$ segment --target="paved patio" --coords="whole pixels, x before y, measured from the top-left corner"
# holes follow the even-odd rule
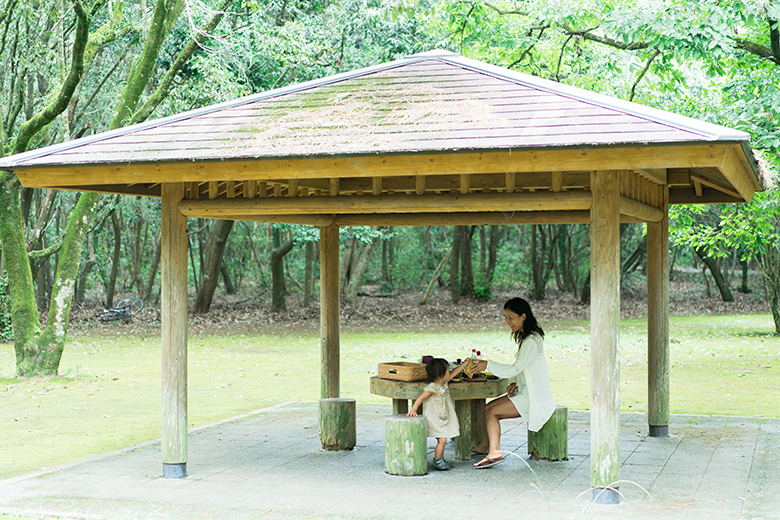
[[[550,519],[598,518],[683,519],[780,519],[780,419],[674,415],[668,438],[648,438],[644,414],[622,414],[621,445],[622,462],[620,491],[623,497],[619,505],[591,504],[589,413],[569,411],[569,460],[561,462],[533,461],[526,454],[526,427],[520,420],[504,422],[503,448],[512,451],[505,463],[486,470],[473,470],[469,461],[454,461],[455,469],[416,477],[391,476],[384,472],[384,419],[391,405],[357,405],[357,445],[353,451],[329,452],[322,450],[318,438],[317,403],[305,402],[284,404],[194,430],[189,438],[188,478],[162,479],[159,440],[0,482],[0,514],[85,519],[214,519],[289,518],[378,519],[518,517]],[[449,443],[444,456],[452,461],[455,448]]]

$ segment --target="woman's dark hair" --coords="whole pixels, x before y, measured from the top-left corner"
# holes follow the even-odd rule
[[[449,363],[445,359],[441,358],[434,358],[426,364],[426,373],[427,373],[429,382],[432,382],[436,379],[445,375],[449,372]]]
[[[513,338],[518,345],[522,345],[523,340],[530,335],[535,332],[544,338],[544,331],[535,318],[527,301],[521,298],[513,298],[504,303],[504,309],[507,309],[520,316],[524,314],[526,315],[522,331],[517,331],[512,333]]]

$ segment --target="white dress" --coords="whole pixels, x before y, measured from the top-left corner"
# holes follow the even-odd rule
[[[491,373],[501,378],[516,378],[518,390],[515,395],[509,398],[516,408],[521,417],[527,421],[529,430],[536,432],[545,424],[555,410],[555,404],[551,395],[550,380],[544,350],[543,338],[538,333],[533,333],[524,339],[513,364],[504,364],[488,361],[486,370]]]
[[[424,388],[424,392],[432,392],[432,395],[425,399],[423,403],[423,413],[427,422],[427,436],[438,438],[451,438],[459,435],[459,425],[453,401],[450,395],[447,383],[439,386],[432,382]]]

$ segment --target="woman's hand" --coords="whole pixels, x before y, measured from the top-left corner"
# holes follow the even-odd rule
[[[507,390],[507,396],[512,397],[517,393],[517,384],[513,382],[508,385]]]
[[[414,409],[409,411],[408,412],[406,415],[408,417],[417,417],[418,415],[417,413]]]

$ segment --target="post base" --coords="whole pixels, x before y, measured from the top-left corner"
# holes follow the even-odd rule
[[[598,504],[614,505],[619,503],[620,496],[619,495],[618,488],[608,488],[596,487],[592,489],[592,502]]]
[[[659,426],[649,425],[649,437],[668,437],[669,433],[668,429],[669,429],[668,425],[663,426]]]
[[[163,478],[182,478],[187,476],[186,468],[186,463],[177,463],[173,464],[163,463]]]

